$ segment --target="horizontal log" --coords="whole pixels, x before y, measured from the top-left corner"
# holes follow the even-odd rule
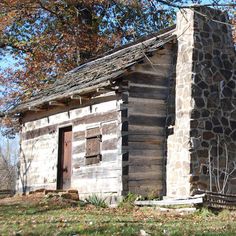
[[[83,166],[85,166],[85,158],[84,157],[82,158],[77,158],[72,160],[72,168],[77,169],[78,169]]]
[[[26,140],[33,139],[40,136],[47,134],[52,134],[56,132],[57,132],[57,127],[66,126],[67,124],[71,125],[69,124],[73,123],[73,125],[86,124],[88,124],[100,122],[111,120],[116,120],[119,114],[119,111],[115,110],[112,110],[112,111],[100,113],[99,114],[95,113],[84,116],[85,117],[75,118],[75,119],[62,122],[52,125],[48,125],[48,126],[36,129],[22,133],[22,140]]]
[[[99,179],[93,178],[84,178],[82,182],[81,179],[78,178],[72,181],[73,186],[75,186],[78,190],[80,194],[86,194],[90,195],[94,193],[96,193],[99,195],[106,193],[110,193],[119,191],[120,187],[119,179],[116,177],[110,177],[109,180],[106,178],[97,178]]]
[[[150,187],[157,187],[158,189],[162,189],[163,183],[163,181],[161,180],[134,180],[132,181],[128,181],[128,186],[132,188],[133,187],[139,187],[143,186]]]
[[[91,128],[87,128],[85,134],[86,132],[86,138],[98,138],[100,140],[101,131],[99,126]]]
[[[73,141],[78,141],[86,139],[85,138],[85,131],[76,131],[78,132],[73,132]]]
[[[155,126],[164,127],[166,122],[166,117],[161,117],[145,116],[140,116],[142,115],[135,116],[137,115],[133,115],[129,116],[129,124],[134,125],[138,125],[151,126]]]
[[[118,157],[118,155],[117,151],[113,152],[110,152],[106,153],[102,152],[102,162],[113,162],[117,161]]]
[[[150,165],[157,165],[162,166],[163,169],[164,167],[164,160],[162,156],[155,157],[151,156],[144,156],[146,157],[140,156],[129,156],[129,165],[139,166],[143,166],[147,164],[148,163]]]
[[[144,135],[130,134],[129,137],[129,141],[132,142],[141,142],[155,144],[159,144],[164,142],[165,140],[165,139],[164,135],[160,136],[156,135],[150,135],[146,134]]]
[[[118,94],[116,96],[96,97],[90,98],[89,101],[82,101],[82,105],[79,104],[77,100],[70,101],[68,105],[69,106],[64,107],[54,106],[44,111],[35,113],[36,112],[26,112],[26,114],[22,119],[22,123],[38,120],[42,118],[49,117],[49,119],[51,115],[53,115],[61,113],[68,112],[68,110],[72,111],[72,110],[76,109],[76,110],[81,108],[82,109],[87,106],[88,107],[95,104],[103,103],[112,101],[116,101],[120,99],[121,99]],[[61,98],[64,99],[65,99],[65,97]]]
[[[129,174],[134,173],[141,173],[139,174],[150,172],[156,172],[161,174],[162,173],[162,169],[163,169],[162,163],[159,165],[152,165],[148,163],[147,162],[146,160],[146,164],[142,165],[131,165],[130,161],[129,164]]]
[[[168,84],[168,78],[167,78],[164,76],[158,76],[150,74],[134,73],[132,73],[129,77],[129,81],[132,83],[143,84],[154,85],[163,86],[167,86]]]
[[[109,163],[108,162],[112,164],[116,163],[118,156],[119,155],[111,154],[109,155],[105,155],[107,156],[102,155],[101,160],[103,164],[105,163]],[[77,169],[83,168],[89,166],[87,167],[91,167],[91,166],[85,163],[85,159],[86,159],[84,156],[83,158],[76,160],[78,161],[73,161],[73,165],[72,163],[74,169],[76,170]]]
[[[165,133],[165,129],[164,127],[154,126],[149,126],[141,125],[143,126],[137,125],[135,125],[129,124],[128,129],[129,135],[164,135]]]
[[[22,140],[22,141],[26,140],[30,140],[38,137],[41,136],[48,134],[52,134],[56,132],[57,132],[57,125],[49,125],[51,126],[42,127],[44,128],[35,129],[31,131],[27,131],[27,132],[21,134]]]
[[[144,172],[146,173],[140,172],[130,173],[129,171],[129,181],[138,180],[147,180],[152,179],[152,180],[156,179],[160,179],[159,180],[163,178],[163,174],[162,171],[158,172],[159,171],[151,171],[147,172]]]
[[[144,65],[138,64],[140,65],[136,66],[136,72],[147,74],[154,74],[158,76],[168,76],[170,72],[169,69],[170,65],[155,65],[155,71],[153,67],[150,63],[146,63],[148,64],[142,64]]]
[[[91,179],[101,179],[118,178],[120,176],[121,172],[121,170],[115,170],[117,169],[112,170],[104,169],[106,168],[101,168],[101,171],[89,171],[89,170],[85,172],[84,171],[80,171],[80,168],[78,171],[74,171],[73,176],[73,178],[84,179],[86,178]]]
[[[164,143],[156,144],[145,143],[139,142],[129,142],[129,148],[130,152],[133,152],[133,150],[140,150],[138,151],[145,150],[163,150],[164,148]]]
[[[129,91],[129,96],[132,97],[137,98],[135,97],[142,98],[147,98],[161,100],[165,100],[167,99],[168,91],[167,89],[161,88],[148,88],[142,87],[130,86]]]
[[[85,142],[77,146],[73,147],[73,152],[71,153],[75,154],[82,153],[86,152],[86,146]]]
[[[163,154],[164,156],[164,150],[162,149],[152,149],[154,150],[147,149],[143,149],[137,150],[139,149],[131,149],[129,152],[129,156],[132,157],[136,158],[141,157],[152,156],[158,158],[156,159],[160,159]]]
[[[102,141],[102,151],[109,150],[116,150],[118,147],[118,139],[116,138],[112,138],[114,139],[110,139]]]
[[[86,156],[85,159],[85,165],[88,166],[86,165],[91,165],[95,164],[100,163],[101,159],[100,161],[101,157],[100,154],[95,155],[97,156]]]
[[[158,106],[163,105],[161,106],[166,106],[166,102],[165,100],[161,100],[149,98],[135,97],[129,97],[128,104],[146,104],[144,105],[151,104],[156,104]]]
[[[131,105],[129,104],[128,108],[128,112],[129,116],[134,115],[142,114],[145,115],[153,115],[157,116],[166,117],[167,111],[167,110],[166,106],[160,106],[153,104],[146,104],[148,105],[141,103],[136,103]]]
[[[102,124],[102,133],[103,135],[108,134],[115,134],[117,133],[118,127],[117,122],[114,122],[110,123],[107,124],[107,123]]]
[[[87,115],[83,117],[72,120],[72,121],[74,125],[78,125],[82,123],[84,124],[88,124],[101,122],[105,121],[116,120],[119,112],[116,110],[114,110],[112,111],[100,113],[95,113],[88,115]]]
[[[141,186],[129,187],[129,192],[137,194],[137,195],[146,196],[150,195],[161,196],[163,195],[163,188],[164,187],[156,185],[158,186]]]

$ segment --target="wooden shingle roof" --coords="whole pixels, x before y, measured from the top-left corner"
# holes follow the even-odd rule
[[[141,60],[145,57],[145,53],[153,52],[168,42],[169,42],[175,38],[175,25],[164,30],[162,30],[148,37],[143,38],[133,43],[126,46],[107,53],[101,57],[97,58],[82,65],[66,73],[63,78],[58,80],[53,84],[28,100],[18,105],[9,112],[9,114],[23,113],[33,107],[41,106],[45,104],[65,98],[68,98],[75,95],[81,95],[92,91],[93,90],[109,85],[111,80],[114,80],[123,74],[127,69]]]

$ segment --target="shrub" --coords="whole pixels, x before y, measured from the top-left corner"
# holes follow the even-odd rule
[[[214,216],[213,210],[212,212],[210,209],[206,208],[200,208],[202,209],[197,210],[195,214],[201,217],[209,217]]]
[[[119,203],[118,207],[130,209],[134,207],[134,202],[138,197],[138,195],[134,194],[129,192],[126,196],[127,197],[124,197],[122,201]]]
[[[94,194],[85,199],[85,203],[86,202],[89,204],[93,205],[97,207],[105,208],[109,206],[107,204],[105,200],[106,199],[101,198]]]

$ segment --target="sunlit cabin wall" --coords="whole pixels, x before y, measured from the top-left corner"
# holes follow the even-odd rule
[[[120,101],[118,97],[114,97],[104,96],[103,101],[99,100],[99,104],[93,99],[93,105],[88,105],[81,108],[61,112],[57,112],[57,114],[46,116],[47,112],[39,120],[40,112],[31,113],[27,116],[25,116],[21,134],[21,177],[24,181],[28,191],[41,188],[52,189],[56,189],[57,183],[58,142],[59,128],[66,127],[72,125],[73,138],[72,145],[72,166],[71,189],[78,189],[80,196],[84,196],[94,194],[110,195],[112,194],[117,196],[121,195],[122,189],[121,171],[122,166],[121,137],[121,122]],[[101,148],[102,162],[90,165],[85,165],[86,140],[85,135],[86,129],[98,126],[100,127],[102,136]]]

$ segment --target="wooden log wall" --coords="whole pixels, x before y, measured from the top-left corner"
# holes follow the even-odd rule
[[[123,91],[123,122],[127,122],[128,126],[123,130],[123,134],[128,136],[127,146],[124,144],[123,149],[127,149],[126,160],[123,164],[123,179],[124,191],[131,192],[145,196],[155,195],[156,196],[165,195],[165,173],[166,151],[166,132],[168,104],[168,99],[170,91],[170,81],[173,71],[173,46],[169,44],[162,49],[157,51],[153,56],[133,68],[134,72],[127,77],[123,82]],[[125,113],[127,116],[125,119]]]
[[[80,108],[62,112],[52,115],[46,116],[45,111],[44,118],[37,119],[37,114],[30,114],[30,121],[24,123],[21,136],[21,175],[25,174],[26,184],[29,190],[34,190],[40,188],[55,189],[57,180],[58,141],[59,128],[66,127],[71,125],[73,134],[72,149],[72,169],[71,188],[77,188],[81,197],[93,194],[110,195],[115,195],[120,196],[122,189],[122,172],[121,133],[120,129],[121,123],[120,100],[115,93],[111,92],[103,96],[103,102],[99,97],[99,103],[93,100],[93,104]],[[102,161],[96,164],[88,165],[85,164],[86,141],[86,130],[92,127],[100,127],[102,137],[101,148],[101,155]]]

